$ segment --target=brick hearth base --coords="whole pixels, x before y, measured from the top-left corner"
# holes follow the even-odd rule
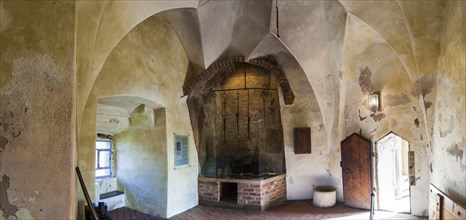
[[[261,180],[241,179],[221,178],[199,177],[199,199],[201,204],[217,206],[221,207],[234,208],[258,210],[264,210],[271,206],[280,204],[286,200],[286,174],[283,174]],[[222,187],[226,187],[226,184],[221,183],[231,183],[236,184],[236,201],[224,201],[222,193]]]

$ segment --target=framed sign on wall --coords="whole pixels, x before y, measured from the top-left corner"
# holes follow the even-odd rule
[[[174,152],[175,150],[175,167],[189,165],[189,150],[188,139],[188,135],[182,135],[174,134],[174,139],[175,147]]]

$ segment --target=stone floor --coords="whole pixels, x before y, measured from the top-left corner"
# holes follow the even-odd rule
[[[301,200],[297,201],[289,201],[283,205],[271,208],[265,211],[251,211],[231,209],[211,207],[200,205],[170,218],[176,220],[185,220],[197,219],[201,220],[232,219],[239,219],[243,220],[250,219],[302,219],[328,219],[341,220],[352,219],[356,220],[369,219],[369,211],[351,208],[347,207],[340,203],[330,208],[320,208],[312,205],[312,200]],[[109,214],[112,220],[137,220],[135,219],[147,220],[162,219],[162,218],[146,214],[124,207],[123,208],[111,211]],[[376,211],[373,219],[428,219],[421,217],[413,216],[408,214],[387,212],[381,211]]]
[[[345,206],[341,203],[339,203],[335,206],[330,208],[320,208],[312,205],[312,200],[300,200],[298,201],[289,201],[283,205],[271,208],[263,212],[259,211],[250,211],[230,209],[212,207],[202,206],[198,206],[170,218],[175,220],[188,219],[257,219],[328,219],[369,219],[369,211],[351,208]],[[412,216],[408,214],[387,212],[381,211],[377,211],[373,219],[428,219],[426,218]]]
[[[123,208],[116,209],[109,212],[108,213],[109,217],[113,220],[155,220],[164,219],[162,218],[143,213],[126,207],[121,207]]]

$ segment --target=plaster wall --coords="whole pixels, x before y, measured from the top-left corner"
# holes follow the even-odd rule
[[[12,1],[0,1],[0,144],[0,219],[71,219],[75,217],[75,154],[76,147],[75,124],[75,87],[75,1],[50,2]]]
[[[101,1],[76,1],[76,16],[77,24],[76,33],[77,87],[77,119],[79,128],[82,121],[82,116],[84,109],[87,104],[87,100],[92,89],[95,81],[101,70],[108,56],[119,42],[137,25],[154,14],[167,10],[178,8],[196,8],[198,4],[198,0],[160,1],[132,1],[124,0],[118,1],[105,0]]]
[[[155,213],[154,208],[150,213],[164,217],[168,217],[197,205],[197,179],[198,171],[197,156],[191,130],[186,100],[181,98],[182,94],[182,86],[187,69],[189,60],[178,38],[164,19],[158,15],[150,18],[141,23],[125,36],[108,57],[90,95],[87,106],[84,112],[80,136],[78,161],[87,166],[88,177],[86,181],[93,184],[95,149],[91,147],[95,139],[95,119],[97,99],[101,100],[107,97],[116,97],[117,101],[122,96],[140,97],[141,103],[152,108],[165,107],[166,121],[166,141],[151,143],[164,148],[156,152],[164,152],[165,163],[163,167],[166,171],[166,179],[157,179],[157,185],[161,184],[165,186],[166,199],[161,198],[153,198],[152,202],[162,199],[160,205],[165,204],[165,210],[160,213]],[[190,166],[174,169],[174,133],[190,135],[189,142]],[[128,99],[123,99],[122,103],[127,103]],[[158,191],[159,195],[164,191]],[[134,109],[127,109],[131,112]],[[156,210],[161,210],[159,206]]]
[[[300,70],[293,70],[286,72],[291,86],[295,95],[295,100],[293,105],[287,106],[281,103],[282,120],[284,137],[286,170],[287,170],[287,199],[292,200],[309,199],[313,199],[313,188],[319,185],[334,185],[337,189],[339,194],[342,193],[341,185],[332,182],[332,176],[329,169],[330,156],[321,114],[317,102],[314,92],[310,86],[304,74],[300,74]],[[308,154],[295,154],[294,149],[294,134],[293,132],[295,127],[311,127],[311,141],[312,153]],[[341,195],[338,200],[341,201]],[[284,100],[280,97],[280,101]]]
[[[290,178],[299,179],[299,184],[289,188],[289,198],[310,197],[310,185],[318,182],[319,178],[310,177],[305,168],[319,164],[326,168],[330,181],[341,187],[341,178],[339,141],[352,132],[359,131],[375,141],[391,129],[408,140],[416,152],[416,186],[412,188],[412,200],[418,204],[412,213],[424,215],[427,207],[427,185],[429,180],[453,198],[464,203],[465,193],[465,89],[465,2],[458,1],[279,1],[280,15],[280,38],[268,43],[261,41],[276,32],[274,1],[234,2],[202,1],[107,1],[26,2],[1,0],[0,7],[1,58],[0,63],[0,120],[0,171],[2,175],[0,195],[3,213],[37,217],[42,218],[74,218],[74,173],[73,169],[75,116],[77,112],[79,144],[78,157],[90,194],[94,193],[94,149],[96,125],[96,99],[106,96],[125,95],[140,97],[165,107],[167,116],[167,154],[168,186],[167,206],[167,217],[197,203],[197,169],[194,142],[190,137],[191,166],[180,169],[173,168],[173,132],[191,134],[188,113],[184,99],[179,99],[189,61],[182,48],[192,57],[200,47],[182,45],[167,24],[146,27],[145,34],[128,33],[140,22],[160,11],[182,7],[200,7],[197,13],[187,14],[187,20],[199,18],[200,31],[174,28],[177,34],[193,33],[204,54],[190,61],[202,68],[225,56],[248,55],[259,42],[265,54],[274,56],[283,66],[292,56],[307,78],[298,77],[300,86],[289,82],[297,91],[296,106],[282,109],[285,138],[285,154]],[[311,125],[313,143],[319,155],[293,155],[289,130],[299,124]],[[363,85],[382,90],[383,110],[371,117],[364,105],[366,95],[359,84],[359,78],[367,67],[376,79]],[[348,35],[355,27],[348,27],[347,14],[365,24],[367,32],[353,35],[367,41],[347,55],[352,59],[347,63],[341,58],[351,47],[346,45]],[[315,94],[315,99],[308,89],[300,97],[299,91],[302,84],[309,84]],[[61,201],[60,204],[72,204],[66,209],[57,210],[51,201]],[[166,16],[169,25],[179,26],[182,21]],[[287,112],[311,119],[301,120],[286,116]],[[55,175],[42,175],[41,170],[52,170]],[[39,201],[43,201],[47,195],[47,207],[38,206]],[[390,73],[403,80],[390,82]],[[271,45],[279,45],[285,49],[279,51],[273,50]],[[95,87],[94,82],[99,73],[102,81]],[[62,182],[63,176],[69,176],[70,182]],[[32,165],[23,161],[43,162]],[[319,169],[316,172],[320,177],[324,172]],[[338,198],[342,201],[342,193],[339,189]],[[245,13],[246,8],[257,13]],[[352,95],[346,97],[340,90]],[[44,183],[50,180],[58,184]],[[182,35],[181,40],[190,38]]]
[[[322,157],[318,161],[327,161],[324,170],[320,170],[319,176],[324,173],[328,173],[329,181],[338,188],[337,193],[338,200],[342,201],[341,169],[339,165],[340,157],[340,141],[341,135],[338,130],[339,116],[341,106],[339,105],[341,72],[343,45],[347,13],[342,4],[338,1],[278,1],[279,13],[279,22],[280,40],[296,59],[302,68],[306,75],[307,80],[314,91],[318,107],[321,113],[322,123],[322,127],[325,132],[325,143],[317,147],[325,147],[322,150]],[[271,20],[270,29],[272,33],[276,33],[276,22]],[[272,10],[272,17],[275,18],[276,14],[275,10]],[[316,178],[311,180],[319,182]],[[309,195],[310,191],[306,194]]]
[[[445,24],[441,38],[441,52],[438,64],[439,68],[438,78],[436,84],[437,97],[434,105],[435,111],[435,116],[433,119],[433,141],[431,163],[429,164],[431,175],[431,182],[455,201],[466,207],[466,103],[465,99],[466,93],[466,28],[464,20],[466,15],[466,2],[462,1],[448,1],[445,13],[446,15],[444,22]]]
[[[409,142],[411,150],[415,152],[415,176],[416,181],[415,186],[411,186],[411,214],[425,216],[428,214],[428,198],[429,172],[428,165],[430,149],[426,140],[422,110],[420,109],[418,100],[414,92],[414,87],[404,69],[402,64],[399,60],[391,47],[385,43],[376,43],[367,48],[359,57],[352,68],[351,72],[347,73],[345,77],[346,86],[344,112],[344,135],[348,136],[355,132],[361,134],[372,141],[373,151],[375,152],[375,142],[391,131],[396,133]],[[376,91],[381,91],[381,110],[375,113],[371,112],[367,107],[367,99],[368,95]],[[373,167],[373,184],[375,189],[377,188],[375,163],[377,162],[374,156],[372,161]]]
[[[95,201],[100,201],[100,198],[99,198],[100,194],[101,194],[118,190],[119,191],[124,191],[124,190],[121,184],[115,177],[111,177],[113,178],[101,179],[96,180],[96,188],[95,186],[96,195],[99,199]]]
[[[333,181],[339,179],[332,176],[329,171],[329,149],[326,140],[326,134],[320,109],[313,89],[310,84],[305,73],[298,62],[285,45],[273,34],[268,34],[252,53],[250,58],[263,57],[273,57],[283,70],[288,80],[295,97],[293,105],[285,105],[283,101],[283,95],[280,90],[279,96],[281,117],[283,129],[287,183],[287,199],[291,200],[306,199],[313,198],[313,187],[319,185],[326,185],[331,184],[337,188],[339,201],[342,201],[342,193],[341,182]],[[294,154],[294,139],[293,129],[296,127],[311,127],[311,138],[312,154]]]
[[[117,178],[125,187],[126,205],[130,208],[154,215],[166,216],[167,184],[167,164],[166,149],[165,145],[167,136],[166,133],[166,120],[165,109],[161,108],[154,110],[149,109],[145,110],[145,106],[141,105],[131,113],[129,129],[116,135],[114,141],[116,154],[115,155],[116,173]]]
[[[168,10],[160,13],[175,32],[179,38],[189,58],[190,62],[190,71],[188,71],[188,75],[186,77],[185,82],[188,82],[192,79],[190,74],[194,75],[199,73],[205,68],[204,61],[203,50],[201,38],[198,10],[194,8],[179,8],[181,9]]]

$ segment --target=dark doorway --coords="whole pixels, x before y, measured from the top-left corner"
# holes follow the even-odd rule
[[[344,196],[345,205],[356,208],[370,209],[372,188],[371,161],[371,145],[369,141],[357,134],[353,134],[341,142],[342,169]]]
[[[220,198],[221,201],[233,203],[237,203],[237,183],[221,183],[221,187]]]

